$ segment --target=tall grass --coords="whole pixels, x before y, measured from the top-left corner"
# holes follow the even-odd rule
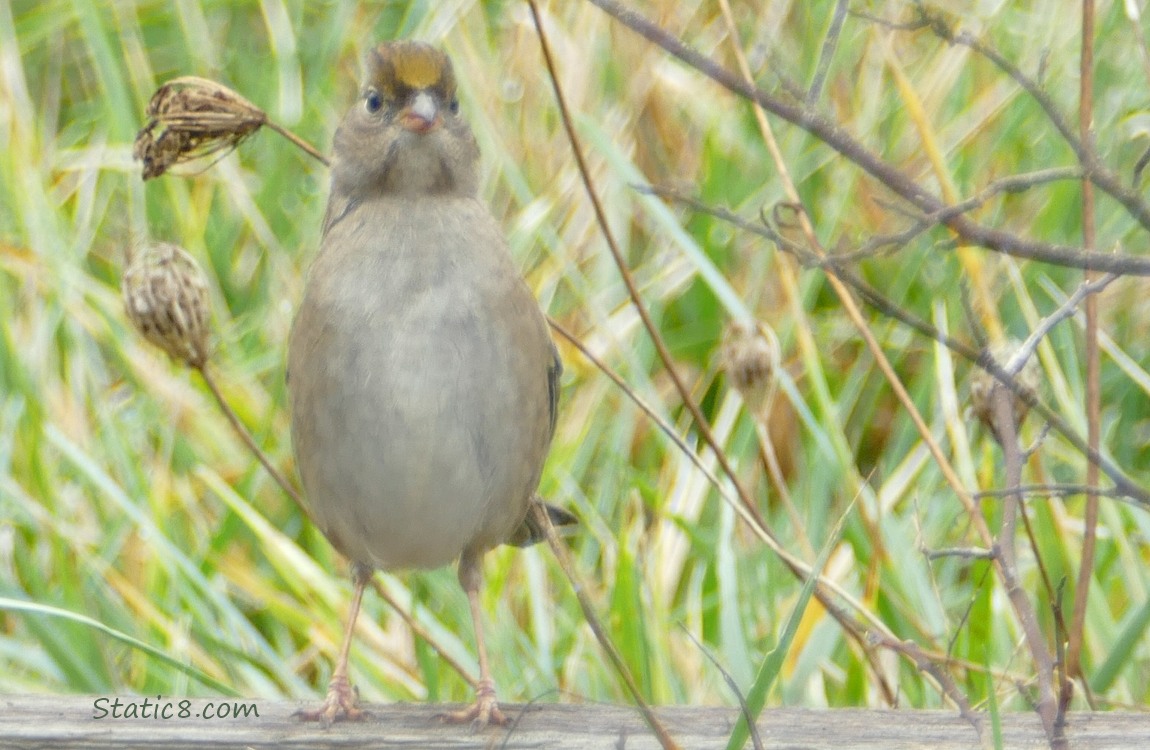
[[[171,76],[200,75],[228,84],[322,149],[354,93],[360,55],[375,40],[407,35],[440,42],[454,58],[464,105],[485,156],[483,194],[503,222],[515,254],[539,299],[695,445],[699,441],[607,255],[563,132],[527,10],[521,3],[252,3],[0,1],[0,598],[0,692],[217,693],[200,673],[245,696],[315,698],[327,683],[349,597],[345,564],[242,448],[199,379],[148,347],[127,325],[117,290],[126,247],[147,237],[181,243],[213,278],[214,369],[241,418],[278,466],[293,472],[283,376],[285,343],[306,267],[317,246],[327,171],[270,133],[196,174],[141,183],[130,145],[152,91]],[[633,182],[673,185],[754,221],[784,196],[749,107],[580,1],[550,4],[545,20],[599,192],[643,296],[720,440],[785,545],[808,560],[831,544],[825,573],[897,634],[970,666],[949,668],[973,702],[1023,710],[1033,672],[1001,587],[983,559],[925,557],[922,550],[976,544],[964,513],[817,269],[802,271],[793,305],[780,282],[784,260],[764,239],[633,188]],[[560,345],[565,364],[560,423],[541,491],[584,521],[571,544],[582,575],[641,687],[655,703],[735,704],[722,678],[683,630],[695,634],[746,691],[787,623],[802,586],[742,525],[699,470],[603,375],[570,346]],[[873,149],[937,190],[940,180],[892,73],[897,64],[919,100],[958,196],[970,196],[999,176],[1072,163],[1072,155],[1025,93],[971,51],[848,17],[820,105]],[[489,554],[485,598],[494,673],[504,699],[626,700],[548,553],[539,548]],[[889,254],[860,261],[858,272],[902,307],[967,341],[988,325],[1021,339],[1079,283],[1078,272],[976,252],[981,269],[962,263],[938,229]],[[1082,661],[1100,706],[1145,705],[1150,698],[1150,512],[1104,499]],[[971,365],[876,312],[869,324],[968,489],[1001,487],[1001,450],[967,410]],[[1150,310],[1141,280],[1115,282],[1102,296],[1103,451],[1144,485],[1150,484]],[[782,149],[823,243],[844,249],[906,226],[884,189],[799,129],[779,126]],[[368,594],[352,654],[352,674],[365,700],[466,700],[470,688],[376,596]],[[820,606],[805,608],[768,704],[881,706],[874,668]],[[1102,3],[1098,20],[1096,139],[1106,162],[1126,175],[1147,144],[1138,28],[1117,3]],[[1077,106],[1077,28],[1039,4],[981,4],[954,17],[1029,72],[1042,68],[1047,91],[1068,114]],[[735,3],[741,44],[762,87],[811,81],[835,2]],[[777,332],[785,359],[769,430],[797,513],[790,515],[760,464],[754,417],[721,370],[720,344],[729,321],[762,320]],[[451,570],[383,575],[384,584],[444,648],[475,671],[468,607]],[[1069,181],[989,202],[977,219],[1036,237],[1075,245],[1081,236],[1077,185]],[[1027,504],[1043,564],[1071,602],[1082,538],[1081,498],[1032,498]],[[1084,433],[1081,323],[1059,324],[1040,348],[1043,400]],[[736,67],[717,3],[696,1],[644,3],[644,11],[703,52]],[[1026,482],[1081,482],[1086,461],[1057,436],[1048,436],[1026,465]],[[945,706],[931,679],[886,653],[874,661],[906,706]],[[1098,247],[1141,251],[1145,235],[1113,201],[1099,201]],[[1051,605],[1027,546],[1021,579],[1052,639]],[[994,304],[988,318],[963,312],[962,288],[983,285]],[[863,3],[891,20],[908,13],[908,3]],[[1025,441],[1039,438],[1041,423],[1033,417],[1022,426]],[[993,526],[998,500],[981,501]],[[828,537],[845,515],[842,538]]]

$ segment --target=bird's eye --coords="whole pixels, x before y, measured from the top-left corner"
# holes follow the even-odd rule
[[[458,98],[452,98],[449,104],[449,109],[452,114],[457,114],[459,110],[459,102]]]
[[[382,108],[382,100],[378,92],[371,90],[367,92],[364,100],[365,104],[365,108],[368,113],[375,114]]]

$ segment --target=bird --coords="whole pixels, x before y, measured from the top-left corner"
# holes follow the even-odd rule
[[[473,705],[442,718],[480,728],[505,723],[488,663],[479,597],[484,553],[503,543],[525,546],[543,538],[538,523],[527,515],[532,503],[543,503],[536,492],[555,429],[562,366],[542,309],[517,268],[499,224],[478,195],[480,153],[474,136],[461,111],[451,58],[438,48],[420,40],[383,41],[368,51],[360,93],[335,132],[329,196],[318,251],[309,269],[288,341],[287,383],[293,447],[310,517],[334,547],[351,562],[353,594],[342,646],[322,705],[299,716],[325,723],[364,718],[348,676],[349,649],[363,593],[375,570],[431,569],[458,561],[458,578],[470,604],[480,673]],[[543,505],[553,524],[569,524],[575,520],[566,510]]]

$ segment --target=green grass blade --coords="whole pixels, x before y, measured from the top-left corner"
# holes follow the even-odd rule
[[[761,665],[746,698],[747,711],[757,720],[765,705],[767,696],[775,683],[816,585],[817,580],[838,542],[854,505],[853,500],[840,517],[835,527],[820,552],[801,590],[784,627],[778,643]],[[727,750],[740,750],[745,746],[750,734],[746,715],[741,715],[727,743]]]
[[[111,638],[132,648],[143,652],[149,656],[198,681],[205,686],[231,697],[240,697],[239,693],[229,686],[214,679],[196,668],[174,659],[161,650],[130,635],[85,615],[55,607],[0,596],[0,610],[12,612],[23,612],[78,623],[96,630]]]

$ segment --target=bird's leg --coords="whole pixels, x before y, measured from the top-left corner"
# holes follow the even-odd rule
[[[341,649],[328,689],[324,703],[316,709],[308,711],[304,710],[297,711],[295,715],[306,721],[319,721],[326,727],[338,719],[361,720],[368,714],[357,706],[358,698],[349,680],[348,673],[348,659],[355,626],[365,588],[374,573],[373,567],[353,562],[352,571],[354,591]]]
[[[461,556],[458,572],[460,584],[467,595],[474,627],[480,674],[480,679],[476,686],[476,700],[471,706],[460,711],[445,714],[440,718],[451,723],[462,723],[471,722],[474,729],[481,730],[492,724],[501,726],[507,724],[508,720],[499,708],[495,687],[490,675],[482,624],[482,614],[479,599],[479,592],[482,582],[481,553],[466,549]]]

